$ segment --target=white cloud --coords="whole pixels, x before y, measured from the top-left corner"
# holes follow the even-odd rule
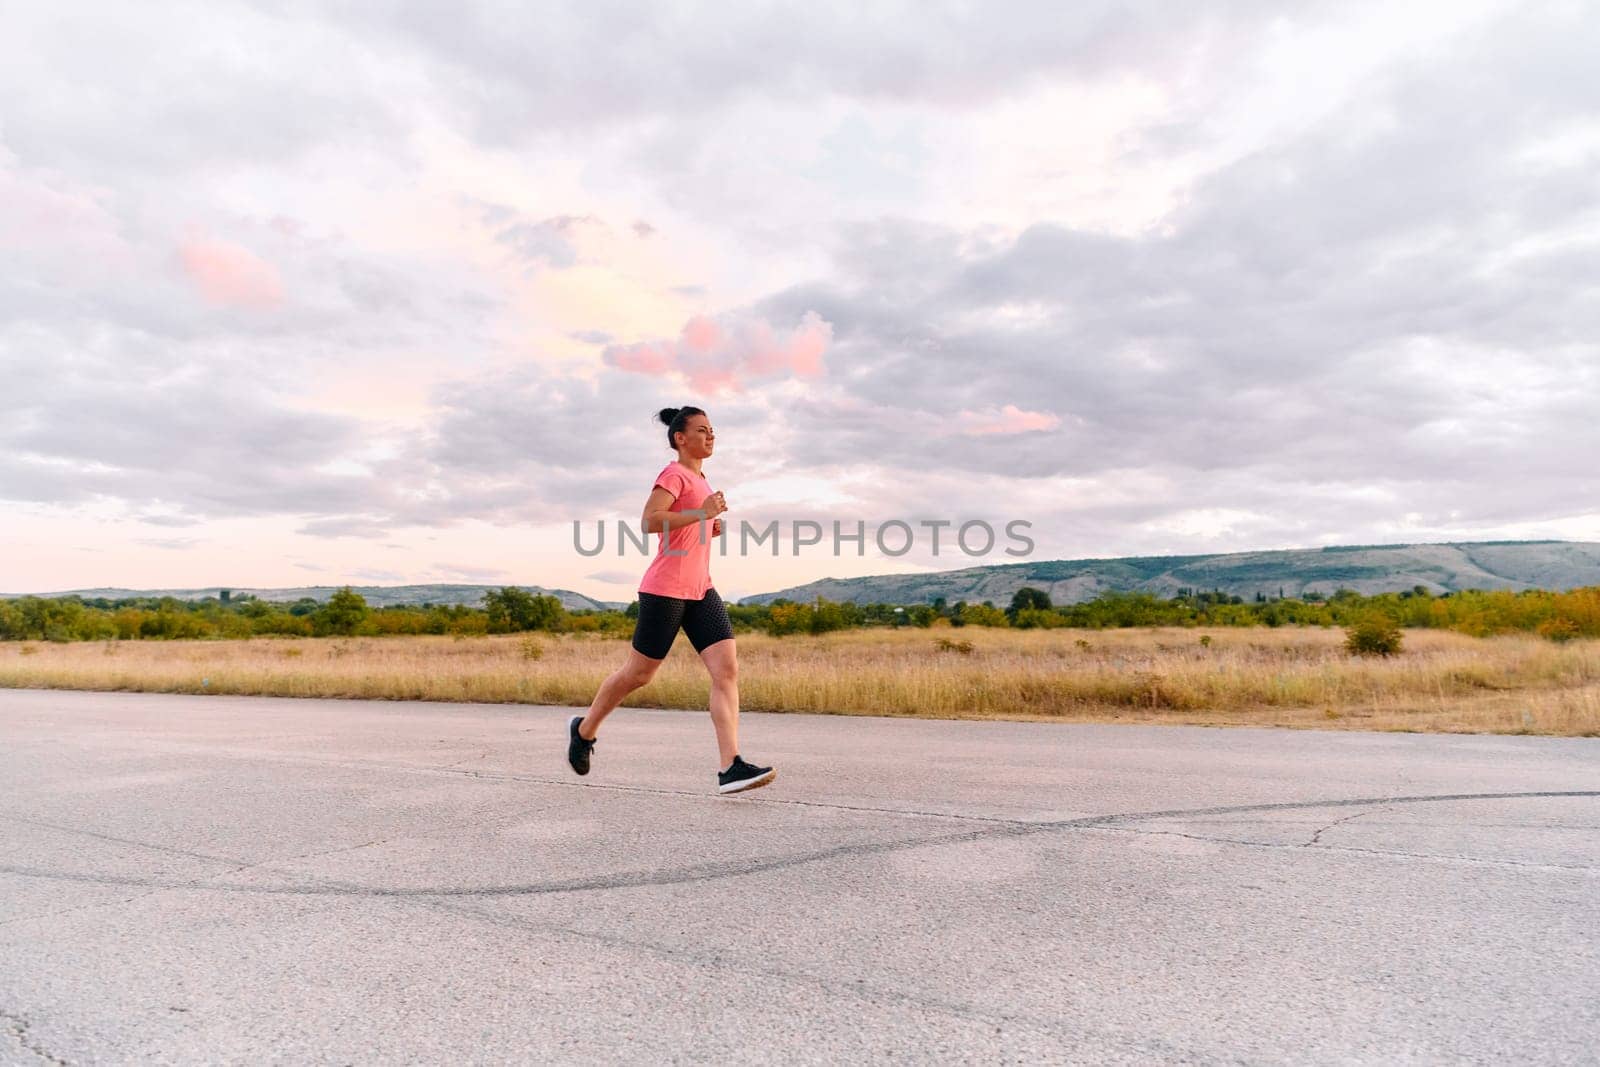
[[[667,452],[654,410],[694,402],[711,409],[720,437],[713,473],[758,517],[1018,514],[1038,518],[1042,551],[1073,555],[1430,536],[1594,535],[1600,311],[1590,276],[1599,244],[1596,30],[1578,7],[1523,8],[1486,0],[1469,4],[1139,4],[889,7],[628,5],[606,12],[237,3],[100,10],[93,19],[19,9],[0,45],[0,360],[9,416],[0,428],[0,497],[33,539],[0,584],[82,585],[63,545],[126,553],[127,583],[211,556],[219,529],[257,523],[256,566],[353,573],[381,537],[387,575],[482,574],[577,587],[589,573],[551,523],[629,513]],[[153,536],[105,540],[104,530],[131,519]],[[760,592],[760,570],[729,576]],[[517,556],[520,529],[542,548]]]

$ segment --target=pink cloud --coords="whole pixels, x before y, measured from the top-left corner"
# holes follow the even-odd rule
[[[179,253],[184,271],[206,300],[216,305],[264,309],[278,306],[283,301],[283,284],[275,267],[240,245],[202,237],[191,237],[180,244]]]
[[[652,342],[625,346],[609,345],[604,351],[605,360],[620,369],[640,374],[659,375],[668,373],[675,369],[674,356],[667,343],[656,343]]]
[[[713,320],[704,316],[696,316],[688,321],[683,330],[682,343],[696,352],[714,352],[723,339],[721,330]]]
[[[989,408],[982,411],[964,410],[957,414],[959,432],[970,435],[1009,434],[1052,430],[1060,425],[1060,417],[1051,413],[1023,410],[1010,403],[997,410]]]
[[[681,374],[693,390],[706,393],[742,391],[754,379],[783,376],[816,377],[824,373],[823,358],[832,339],[832,326],[814,312],[807,312],[795,328],[782,335],[763,319],[746,319],[724,324],[702,315],[689,319],[677,339],[608,346],[601,357],[607,364],[629,372],[654,375]]]

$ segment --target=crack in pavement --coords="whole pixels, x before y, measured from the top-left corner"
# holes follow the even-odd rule
[[[60,1065],[67,1065],[69,1061],[55,1056],[36,1043],[29,1035],[31,1025],[27,1017],[0,1008],[0,1020],[6,1020],[5,1031],[16,1040],[22,1048],[43,1062]]]
[[[93,909],[120,906],[134,902],[167,890],[166,886],[157,886],[134,896],[113,900],[102,900],[44,912],[34,912],[18,916],[0,922],[1,927],[42,919],[51,918]]]
[[[83,877],[55,879],[91,884],[122,885],[148,885],[149,891],[117,900],[97,901],[51,911],[30,913],[0,922],[0,927],[82,911],[124,905],[162,892],[181,889],[226,889],[234,887],[208,885],[217,879],[256,869],[266,869],[278,874],[293,873],[274,869],[274,865],[354,851],[395,840],[425,838],[483,825],[481,821],[461,822],[420,832],[392,834],[380,839],[293,855],[252,861],[173,849],[157,844],[0,814],[0,818],[136,847],[160,853],[174,853],[229,865],[229,869],[206,875],[168,882]],[[359,884],[326,879],[315,879],[325,885],[350,889],[362,888]],[[43,873],[35,877],[50,877]]]
[[[76,827],[72,827],[26,817],[0,813],[0,818],[11,822],[59,831],[158,852],[222,863],[238,863],[238,858],[224,857],[122,837]]]
[[[1318,844],[1322,835],[1326,832],[1344,823],[1386,810],[1384,807],[1373,810],[1359,811],[1355,813],[1333,821],[1315,831],[1309,840],[1303,843],[1300,847],[1310,847]]]
[[[1350,853],[1380,856],[1389,856],[1478,866],[1501,867],[1568,872],[1600,873],[1600,868],[1584,865],[1574,865],[1431,853],[1420,853],[1401,850],[1365,848],[1353,846],[1318,845],[1316,851],[1320,853]],[[1171,830],[1153,830],[1122,826],[1087,827],[1087,829],[1144,836],[1167,836],[1208,843],[1233,845],[1254,848],[1298,851],[1308,847],[1307,843],[1296,844],[1256,841],[1187,833]]]
[[[714,968],[733,974],[760,977],[819,990],[831,996],[845,996],[872,1003],[892,1004],[965,1022],[1027,1029],[1051,1038],[1081,1041],[1086,1034],[1126,1049],[1174,1061],[1191,1061],[1195,1050],[1156,1038],[1089,1026],[1074,1028],[1034,1015],[991,1010],[973,1004],[890,989],[858,979],[848,983],[833,982],[810,971],[752,964],[747,958],[734,957],[585,930],[550,921],[527,918],[465,902],[425,896],[410,896],[398,898],[397,903],[457,915],[498,927],[529,933],[546,933],[613,948],[646,952],[672,964]],[[327,880],[329,887],[363,888]]]
[[[146,877],[91,874],[56,871],[19,865],[0,865],[0,872],[52,880],[97,884],[189,888],[274,895],[325,894],[379,897],[484,897],[526,895],[687,883],[746,875],[865,852],[891,851],[928,844],[974,840],[983,835],[979,832],[842,845],[796,856],[781,856],[730,863],[712,862],[659,871],[627,872],[609,876],[559,880],[542,883],[479,887],[399,888],[330,884],[293,883],[276,885],[240,885],[206,884],[207,880],[191,881],[163,881]]]
[[[547,920],[531,919],[466,903],[422,899],[403,902],[467,917],[501,928],[558,935],[615,948],[647,952],[669,963],[716,969],[739,975],[756,976],[817,989],[831,996],[845,995],[870,1002],[890,1003],[943,1015],[966,1023],[1003,1024],[1032,1029],[1052,1038],[1081,1040],[1086,1032],[1106,1041],[1173,1062],[1192,1062],[1195,1050],[1149,1037],[1139,1038],[1125,1032],[1097,1029],[1086,1024],[1075,1030],[1049,1018],[986,1009],[969,1003],[904,992],[866,983],[862,978],[848,983],[832,982],[812,972],[757,964],[746,959],[584,930]]]
[[[555,778],[505,771],[486,771],[381,760],[344,757],[322,757],[296,753],[263,754],[254,750],[231,751],[204,746],[181,745],[184,750],[198,749],[215,758],[261,763],[264,759],[279,763],[337,767],[382,769],[416,774],[542,785],[565,789],[605,791],[686,798],[721,805],[738,803],[771,806],[795,806],[916,818],[928,818],[980,824],[1040,828],[1065,828],[1082,820],[1060,820],[1048,823],[1024,819],[905,808],[857,805],[756,794],[722,796],[704,791],[576,780],[570,775]],[[1382,799],[1357,799],[1348,801],[1270,802],[1252,805],[1088,817],[1092,819],[1153,819],[1165,816],[1188,817],[1258,813],[1326,807],[1381,805]],[[1393,800],[1409,802],[1540,797],[1599,797],[1598,791],[1547,791],[1531,792],[1397,797]]]
[[[0,813],[0,819],[19,824],[43,828],[135,848],[141,850],[228,865],[237,865],[244,862],[236,857],[227,857],[178,848],[30,818]],[[96,901],[50,911],[29,913],[0,921],[0,928],[33,920],[51,918],[87,910],[125,905],[166,890],[169,886],[156,884],[146,892],[115,900]],[[229,872],[220,872],[207,877],[216,877]],[[204,879],[196,879],[196,885]]]
[[[708,791],[573,780],[572,774],[557,778],[505,771],[483,771],[457,767],[465,759],[446,766],[393,762],[388,760],[323,757],[294,753],[263,753],[253,750],[232,751],[205,746],[168,744],[163,747],[201,752],[212,758],[254,763],[268,762],[354,769],[380,769],[420,775],[468,778],[486,781],[545,785],[564,789],[594,790],[687,798],[719,804],[748,803],[818,807],[912,817],[945,819],[964,822],[1024,824],[1026,820],[946,812],[853,805],[775,797],[764,798],[744,795],[724,796]]]
[[[207,882],[249,871],[264,868],[271,869],[274,865],[294,862],[300,860],[352,852],[398,839],[430,836],[459,829],[460,825],[420,834],[398,834],[357,844],[317,850],[286,857],[272,857],[262,860],[245,863],[239,866],[207,876],[194,882],[193,886],[203,886]],[[280,870],[273,873],[287,873]]]
[[[508,885],[405,888],[304,882],[275,885],[233,885],[60,871],[21,865],[0,864],[0,872],[72,882],[286,895],[339,895],[381,897],[488,897],[535,895],[694,883],[769,872],[850,856],[877,855],[931,846],[951,845],[1080,829],[1117,829],[1128,823],[1250,813],[1355,807],[1370,808],[1406,804],[1550,798],[1600,798],[1600,791],[1535,791],[1508,793],[1460,794],[1334,799],[1111,814],[1040,822],[1008,820],[989,827],[958,833],[846,844],[800,853],[741,860],[703,863],[671,868]],[[1406,853],[1416,859],[1435,860],[1451,858]]]

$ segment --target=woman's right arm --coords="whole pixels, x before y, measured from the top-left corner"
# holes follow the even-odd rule
[[[669,510],[676,498],[664,488],[655,487],[646,503],[642,515],[642,522],[647,533],[654,533],[673,529],[716,517],[727,510],[722,493],[716,492],[705,498],[700,509],[678,512]]]

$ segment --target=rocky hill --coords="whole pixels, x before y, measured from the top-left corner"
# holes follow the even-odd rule
[[[1211,555],[1063,560],[972,567],[958,570],[823,580],[741,599],[740,604],[768,603],[780,597],[806,602],[819,596],[835,602],[925,604],[943,595],[951,605],[960,600],[1006,605],[1019,587],[1030,586],[1046,590],[1054,603],[1082,602],[1110,591],[1150,593],[1166,599],[1182,588],[1221,591],[1253,600],[1258,594],[1295,597],[1310,592],[1329,594],[1343,587],[1365,594],[1425,587],[1436,593],[1468,589],[1563,589],[1600,584],[1600,543],[1545,541],[1348,546]]]

